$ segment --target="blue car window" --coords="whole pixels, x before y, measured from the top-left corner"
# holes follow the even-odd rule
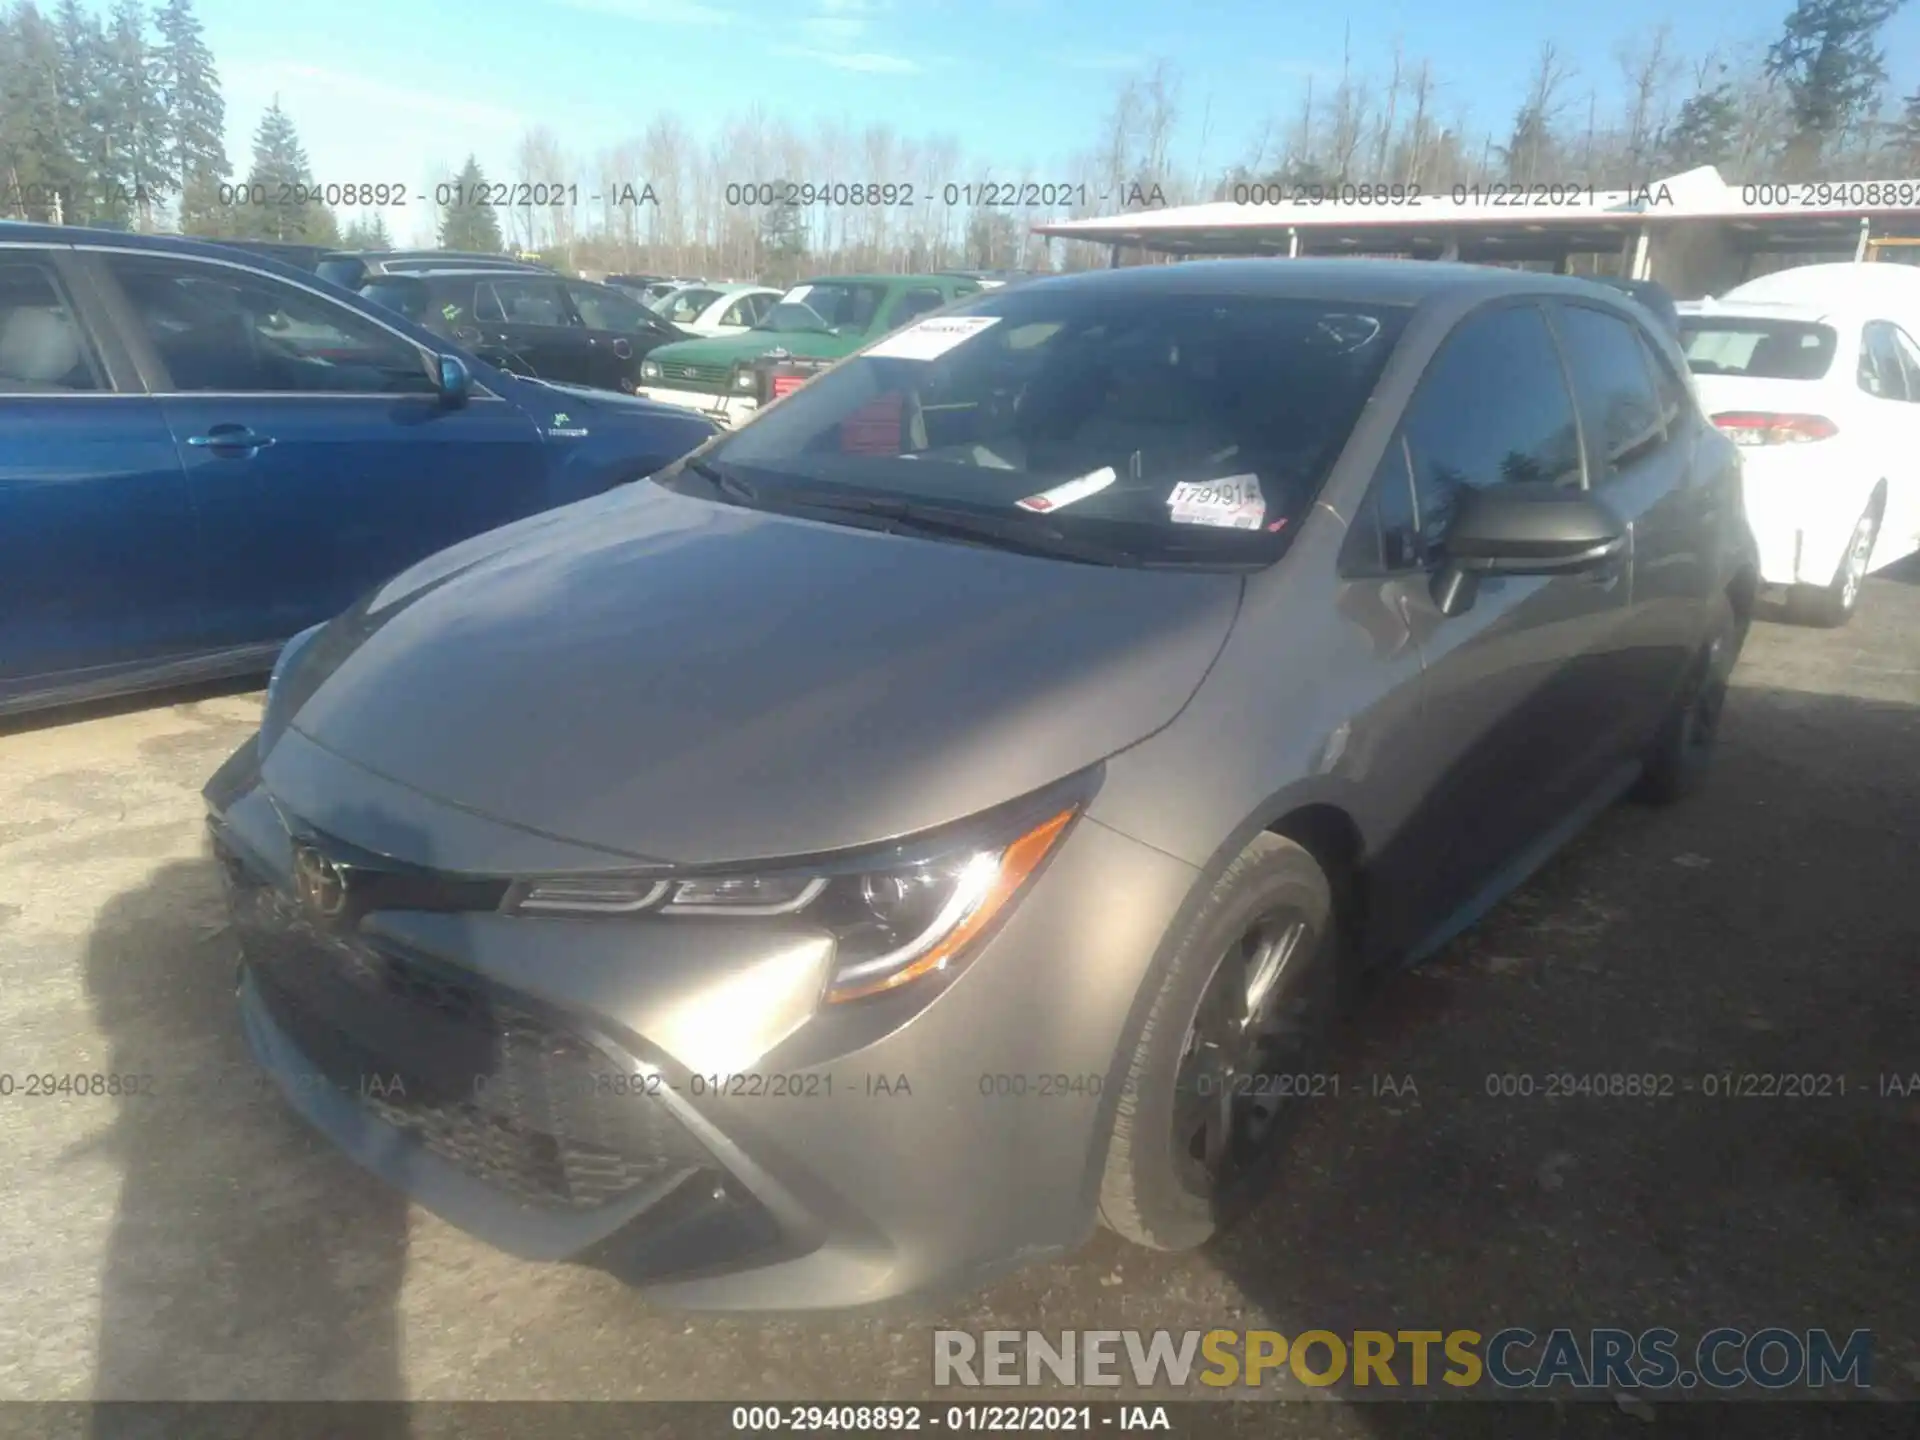
[[[245,393],[431,393],[435,387],[421,352],[400,337],[345,306],[255,272],[203,261],[115,254],[105,257],[177,391]]]
[[[48,267],[33,263],[0,263],[0,393],[15,394],[87,392],[103,388],[83,336]]]

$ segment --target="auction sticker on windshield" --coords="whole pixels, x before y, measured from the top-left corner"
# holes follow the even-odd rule
[[[1264,520],[1266,511],[1265,501],[1256,474],[1242,474],[1205,482],[1183,482],[1175,486],[1168,500],[1171,522],[1241,529],[1258,529]]]
[[[1000,317],[986,316],[958,316],[923,320],[890,336],[864,353],[871,358],[895,358],[929,361],[937,358],[996,324]]]
[[[1114,483],[1118,474],[1109,466],[1095,471],[1015,502],[1018,507],[1034,512],[1045,513],[1073,503],[1105,489]]]

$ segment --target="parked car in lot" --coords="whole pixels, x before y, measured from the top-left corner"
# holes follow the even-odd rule
[[[1614,277],[1594,277],[1602,283],[1626,293],[1642,305],[1671,332],[1678,333],[1680,326],[1680,316],[1675,298],[1667,288],[1658,282]]]
[[[653,305],[655,312],[690,337],[719,337],[743,334],[757,324],[782,297],[782,292],[775,288],[742,283],[690,285],[668,293]]]
[[[514,373],[630,393],[638,388],[642,359],[658,346],[686,338],[687,334],[615,288],[540,272],[520,274],[486,270],[451,269],[371,277],[358,293],[466,346],[492,363]]]
[[[267,257],[301,270],[316,271],[321,262],[340,253],[327,247],[289,242],[226,239],[216,242],[224,246]]]
[[[674,293],[691,285],[703,285],[707,283],[703,278],[693,277],[663,277],[655,280],[643,287],[640,298],[651,308],[657,308],[661,302]]]
[[[754,362],[767,356],[805,360],[836,359],[930,311],[983,288],[978,281],[954,275],[874,275],[813,280],[793,287],[750,330],[734,336],[685,342],[660,348],[642,367],[641,395],[698,410],[724,425],[736,423],[758,409],[760,381]]]
[[[1010,286],[905,327],[646,483],[453,547],[287,647],[255,738],[206,787],[245,957],[240,1003],[249,1042],[297,1109],[357,1159],[458,1224],[528,1258],[589,1260],[678,1304],[739,1309],[842,1307],[984,1278],[1084,1242],[1096,1221],[1156,1249],[1199,1245],[1257,1195],[1311,1089],[1336,1004],[1371,970],[1433,952],[1625,789],[1671,800],[1702,780],[1756,584],[1734,446],[1701,415],[1675,341],[1614,290],[1566,278],[1429,263],[1305,261],[1134,267]]]
[[[668,280],[669,277],[649,274],[619,273],[606,275],[602,283],[609,285],[635,295],[644,300],[648,287]]]
[[[0,237],[0,713],[268,667],[286,637],[342,609],[366,587],[463,537],[644,475],[701,442],[714,428],[684,410],[508,376],[385,309],[351,298],[305,273],[221,246],[62,227],[12,225]]]
[[[1810,624],[1838,627],[1852,618],[1866,574],[1920,549],[1920,350],[1911,334],[1885,312],[1839,305],[1728,299],[1684,304],[1680,318],[1685,352],[1703,403],[1717,425],[1742,447],[1746,511],[1760,547],[1762,581],[1785,594],[1791,617]]]
[[[554,273],[549,267],[511,257],[473,252],[431,250],[384,252],[332,252],[319,259],[313,267],[320,276],[348,290],[357,290],[375,275],[406,274],[453,267],[548,274]]]

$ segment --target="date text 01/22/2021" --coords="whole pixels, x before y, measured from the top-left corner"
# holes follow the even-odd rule
[[[394,180],[321,183],[248,181],[221,184],[216,194],[216,204],[228,208],[299,209],[310,205],[398,207],[415,204],[457,208],[563,208],[582,204],[658,208],[661,200],[651,183],[627,182],[584,187],[574,182],[525,181],[466,184],[442,181],[429,189]]]
[[[877,1404],[792,1404],[744,1405],[732,1407],[729,1429],[735,1433],[931,1432],[1062,1433],[1090,1433],[1099,1430],[1173,1431],[1167,1406],[1147,1404],[971,1404],[935,1405],[881,1403]]]

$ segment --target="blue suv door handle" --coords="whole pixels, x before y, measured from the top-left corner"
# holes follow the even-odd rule
[[[244,451],[250,454],[275,443],[273,437],[256,434],[246,427],[237,425],[214,426],[208,433],[188,437],[187,445],[197,448]]]

